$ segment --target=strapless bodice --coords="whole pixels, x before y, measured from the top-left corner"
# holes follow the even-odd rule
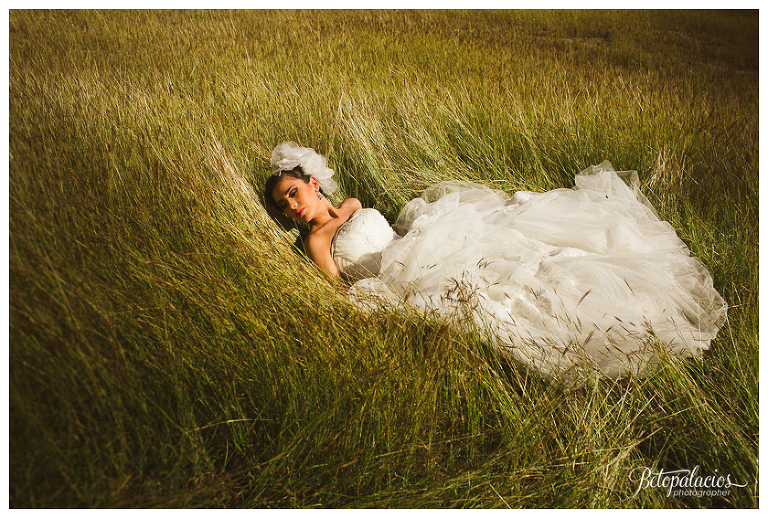
[[[383,249],[394,239],[398,237],[384,217],[375,209],[366,208],[355,211],[345,223],[339,227],[331,245],[331,253],[342,277],[353,282],[365,278],[378,275],[381,269],[381,257]]]

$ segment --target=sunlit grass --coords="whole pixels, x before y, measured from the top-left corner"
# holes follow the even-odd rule
[[[236,12],[10,11],[9,28],[10,506],[17,507],[748,507],[757,506],[758,384],[758,111],[757,14],[745,12],[450,12],[328,11]],[[463,325],[414,314],[358,311],[290,247],[291,239],[267,215],[258,201],[272,148],[282,140],[294,140],[327,155],[340,185],[335,201],[354,195],[393,221],[404,203],[434,181],[465,178],[509,191],[571,187],[573,174],[608,158],[618,169],[639,171],[645,194],[713,273],[717,288],[729,303],[729,321],[702,361],[670,360],[646,379],[594,380],[576,390],[553,385],[495,355],[491,346]],[[704,474],[727,473],[745,486],[724,497],[667,497],[663,489],[635,492],[628,475],[635,466],[689,470],[698,465]]]

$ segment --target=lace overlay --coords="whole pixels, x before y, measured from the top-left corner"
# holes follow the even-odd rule
[[[335,241],[334,256],[339,267],[356,282],[350,291],[353,299],[364,305],[376,300],[400,301],[451,319],[470,314],[476,323],[493,336],[502,351],[552,377],[578,378],[587,370],[596,370],[612,377],[644,372],[659,359],[655,348],[662,344],[669,353],[682,356],[700,356],[725,322],[727,305],[713,287],[711,274],[700,260],[692,256],[669,224],[661,220],[639,190],[636,172],[618,173],[606,162],[576,175],[576,189],[559,189],[543,193],[519,192],[510,198],[505,193],[467,182],[445,182],[431,187],[404,207],[394,228],[403,236],[397,240],[378,211],[359,211],[340,229]]]

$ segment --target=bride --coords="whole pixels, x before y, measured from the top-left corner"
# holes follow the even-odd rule
[[[334,207],[325,196],[337,189],[324,157],[292,142],[283,142],[272,153],[273,174],[265,185],[265,201],[292,219],[310,225],[304,244],[305,253],[332,279],[343,279],[353,284],[349,295],[364,306],[373,295],[383,302],[397,301],[450,318],[468,310],[477,324],[492,334],[501,350],[550,377],[574,379],[595,371],[613,377],[644,373],[659,361],[659,351],[680,356],[701,356],[726,320],[727,305],[714,288],[707,266],[693,256],[668,223],[662,220],[639,189],[637,172],[615,172],[608,161],[575,175],[575,189],[558,189],[544,193],[518,192],[510,198],[506,193],[469,182],[441,182],[404,206],[393,229],[378,211],[364,208],[353,197]]]

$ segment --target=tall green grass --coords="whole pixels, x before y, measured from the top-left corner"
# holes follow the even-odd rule
[[[758,17],[755,12],[555,11],[253,11],[249,12],[11,11],[9,17],[10,507],[756,507],[758,499]],[[575,172],[608,158],[617,168],[639,170],[644,192],[711,271],[730,307],[728,323],[702,360],[669,360],[647,379],[592,380],[576,390],[552,384],[498,356],[465,322],[444,322],[418,314],[359,311],[290,248],[291,238],[268,217],[258,200],[273,146],[288,138],[326,154],[341,186],[336,201],[352,195],[394,220],[402,204],[434,181],[463,178],[511,191],[570,187]],[[694,469],[703,474],[728,474],[742,485],[723,497],[667,496],[665,489],[636,490],[629,478],[632,468]]]

